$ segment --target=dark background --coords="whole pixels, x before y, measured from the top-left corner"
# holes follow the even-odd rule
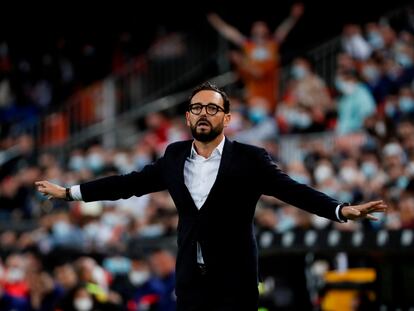
[[[288,15],[291,5],[298,1],[245,0],[235,1],[221,1],[217,0],[207,1],[158,1],[148,0],[130,2],[98,2],[94,5],[77,3],[61,2],[57,5],[31,5],[25,4],[20,7],[16,5],[12,8],[3,8],[0,23],[0,38],[27,40],[31,42],[38,40],[46,41],[61,35],[71,36],[80,39],[92,38],[98,40],[110,39],[120,31],[126,30],[140,35],[143,47],[154,35],[160,25],[169,30],[196,31],[209,28],[205,17],[206,13],[214,11],[218,13],[227,21],[248,35],[251,23],[256,20],[265,20],[273,30]],[[405,0],[377,1],[350,0],[344,1],[318,1],[304,0],[305,13],[301,20],[293,30],[287,40],[285,46],[297,49],[308,48],[339,34],[344,23],[349,22],[361,23],[376,20],[376,17],[397,8],[414,2]]]
[[[206,16],[208,12],[216,12],[225,20],[239,29],[244,35],[249,35],[250,27],[253,21],[264,20],[273,31],[289,14],[290,6],[297,1],[273,1],[269,0],[211,1],[161,1],[148,0],[131,2],[97,2],[93,4],[66,2],[43,4],[18,4],[8,8],[8,4],[4,4],[1,10],[0,27],[0,43],[4,40],[8,42],[11,55],[16,59],[22,58],[37,59],[46,52],[56,49],[57,42],[64,37],[69,54],[78,55],[80,47],[91,43],[96,47],[97,77],[105,77],[110,71],[111,58],[120,33],[126,31],[132,34],[132,53],[139,54],[146,51],[159,30],[191,32],[207,42],[217,39],[217,32],[207,23]],[[414,3],[412,0],[372,1],[355,0],[327,2],[304,0],[305,12],[301,19],[288,36],[281,49],[282,62],[286,62],[297,55],[304,54],[312,48],[340,34],[344,24],[348,22],[364,23],[370,21],[377,21],[379,16],[403,6]]]

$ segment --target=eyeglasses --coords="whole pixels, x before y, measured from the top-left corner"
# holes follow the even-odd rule
[[[191,104],[188,109],[192,114],[196,115],[200,115],[204,107],[205,107],[206,111],[207,114],[212,116],[216,115],[219,111],[221,111],[225,112],[225,110],[221,107],[217,105],[210,103],[206,105],[202,105],[202,104],[197,103],[195,104]]]

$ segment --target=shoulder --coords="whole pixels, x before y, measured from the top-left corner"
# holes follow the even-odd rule
[[[264,148],[253,145],[242,143],[235,141],[232,142],[234,150],[237,152],[243,153],[247,155],[255,156],[264,154],[266,151]]]
[[[165,154],[170,153],[181,152],[179,151],[187,150],[191,145],[193,141],[194,140],[186,140],[184,141],[179,141],[172,143],[168,145],[165,151]]]
[[[268,151],[264,148],[258,146],[242,143],[235,141],[233,144],[233,153],[236,159],[240,161],[246,161],[250,167],[253,167],[259,169],[266,167],[266,169],[269,165],[273,166],[277,165]]]

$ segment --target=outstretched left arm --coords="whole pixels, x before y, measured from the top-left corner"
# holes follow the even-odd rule
[[[276,163],[272,160],[269,154],[263,148],[261,156],[257,159],[260,166],[258,171],[260,175],[259,180],[259,184],[262,194],[273,196],[287,203],[323,217],[336,221],[355,220],[362,219],[377,220],[373,213],[386,211],[387,206],[382,200],[378,201],[373,201],[358,205],[344,205],[338,210],[341,202],[339,202],[333,198],[304,184],[298,183],[277,167]]]
[[[280,44],[283,43],[289,33],[303,14],[304,12],[304,5],[301,3],[297,3],[292,6],[290,14],[277,28],[274,32],[274,37],[276,41]]]
[[[365,219],[374,220],[378,220],[378,218],[371,214],[381,212],[386,212],[388,206],[381,200],[377,201],[373,201],[358,205],[344,206],[341,211],[342,215],[346,218],[352,220]]]

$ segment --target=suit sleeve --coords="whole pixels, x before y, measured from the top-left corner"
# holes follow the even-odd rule
[[[166,187],[163,176],[164,158],[161,158],[154,163],[146,166],[140,172],[132,172],[128,174],[122,175],[111,176],[84,183],[80,185],[83,201],[87,202],[105,200],[111,200],[126,199],[132,196],[141,196],[150,193],[165,190]]]
[[[261,149],[261,153],[259,161],[260,168],[259,169],[260,174],[259,178],[259,182],[261,189],[261,193],[265,195],[273,196],[289,204],[318,215],[335,221],[339,221],[336,215],[336,207],[341,203],[336,200],[323,193],[316,190],[306,185],[296,182],[280,169],[265,150]]]

